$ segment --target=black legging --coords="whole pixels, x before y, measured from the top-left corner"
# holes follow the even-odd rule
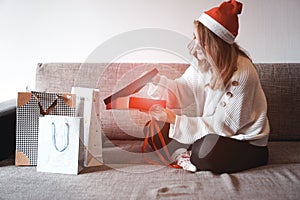
[[[196,166],[198,171],[211,171],[215,173],[232,173],[264,165],[266,165],[268,161],[268,147],[261,147],[250,144],[248,141],[242,141],[225,137],[215,134],[210,134],[201,138],[191,145],[192,154],[191,155],[191,162]],[[190,148],[190,145],[182,144],[172,139],[168,136],[170,124],[166,123],[158,122],[161,129],[162,134],[167,144],[168,149],[171,155],[177,148]],[[154,142],[158,149],[162,147],[156,134],[154,138]],[[145,127],[144,132],[148,129]]]

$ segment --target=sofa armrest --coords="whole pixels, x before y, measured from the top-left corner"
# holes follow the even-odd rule
[[[1,130],[0,135],[1,139],[0,140],[0,160],[1,160],[5,159],[14,154],[15,149],[15,145],[16,125],[16,101],[17,100],[14,99],[3,102],[0,103],[0,126]]]

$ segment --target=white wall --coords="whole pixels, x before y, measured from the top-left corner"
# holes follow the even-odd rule
[[[24,91],[27,84],[34,90],[35,84],[35,70],[38,62],[83,62],[94,49],[112,37],[127,31],[145,28],[159,28],[175,31],[189,37],[193,34],[193,20],[199,16],[201,12],[219,4],[221,0],[87,0],[0,0],[0,55],[1,61],[0,102],[7,99],[16,98],[17,91]],[[299,46],[300,24],[299,0],[257,0],[243,1],[244,6],[243,12],[240,18],[240,33],[237,39],[238,43],[249,51],[255,62],[300,62]],[[180,62],[167,54],[155,55],[142,58],[133,61],[129,55],[126,61]]]

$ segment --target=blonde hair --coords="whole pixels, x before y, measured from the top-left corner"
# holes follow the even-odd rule
[[[199,40],[200,45],[207,51],[211,58],[210,63],[212,68],[213,76],[211,80],[210,87],[213,89],[224,89],[230,79],[232,78],[233,74],[237,69],[237,63],[238,55],[244,56],[250,59],[249,57],[236,43],[230,44],[227,43],[216,35],[206,27],[199,21],[194,21],[195,27],[197,31],[196,33]]]

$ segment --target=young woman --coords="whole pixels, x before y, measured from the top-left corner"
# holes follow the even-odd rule
[[[255,66],[247,55],[234,41],[238,33],[238,16],[242,10],[242,3],[232,0],[204,12],[194,23],[194,38],[188,47],[195,60],[187,69],[181,77],[175,80],[170,80],[163,76],[156,77],[159,83],[150,90],[152,96],[167,99],[168,108],[183,108],[195,103],[197,116],[177,115],[169,109],[156,108],[151,111],[151,115],[157,120],[162,122],[162,133],[169,144],[167,148],[173,153],[172,158],[184,169],[191,171],[209,170],[218,173],[230,173],[265,165],[268,160],[268,152],[267,145],[269,133],[269,125],[267,117],[267,103]],[[168,88],[168,92],[162,92],[161,88]]]

